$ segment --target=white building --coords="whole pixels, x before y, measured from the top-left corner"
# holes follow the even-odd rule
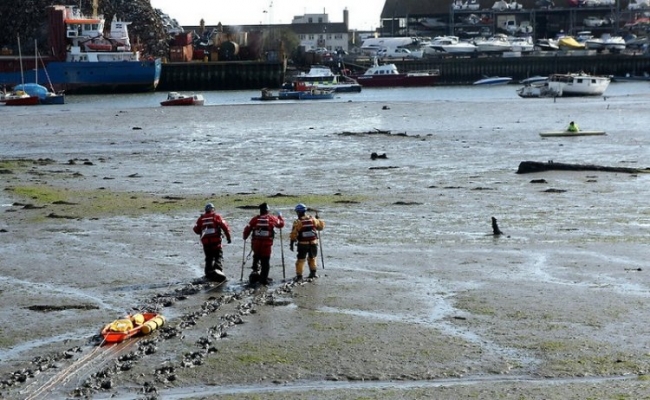
[[[290,29],[295,32],[300,41],[300,45],[307,51],[319,49],[326,49],[329,51],[343,50],[348,51],[348,45],[350,40],[348,28],[349,20],[348,10],[344,8],[343,15],[343,22],[329,22],[329,17],[327,13],[319,14],[306,14],[302,16],[294,16],[291,24]]]

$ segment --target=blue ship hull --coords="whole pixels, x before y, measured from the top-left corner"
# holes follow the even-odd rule
[[[50,80],[55,91],[64,91],[69,94],[132,93],[154,91],[160,79],[162,66],[160,59],[134,62],[119,61],[113,62],[67,62],[51,61],[46,63],[47,75],[43,68],[38,68],[38,79],[34,70],[24,71],[24,83],[38,83],[49,86]],[[0,72],[0,84],[10,88],[21,83],[23,79],[20,72]]]

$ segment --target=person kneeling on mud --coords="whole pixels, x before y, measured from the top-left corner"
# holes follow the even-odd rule
[[[314,217],[306,214],[307,208],[303,203],[296,205],[295,209],[298,218],[294,221],[290,238],[290,250],[294,252],[294,245],[297,241],[297,260],[295,265],[296,271],[295,281],[301,281],[303,277],[302,275],[305,262],[307,260],[310,272],[309,278],[316,278],[318,247],[318,231],[324,230],[325,222],[319,219],[318,214]]]

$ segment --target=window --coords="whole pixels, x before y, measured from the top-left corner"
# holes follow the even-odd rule
[[[309,35],[309,40],[315,40],[315,36],[312,34]]]

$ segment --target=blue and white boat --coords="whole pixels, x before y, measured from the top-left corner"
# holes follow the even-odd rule
[[[111,23],[110,32],[105,34],[105,20],[103,16],[84,16],[77,7],[56,5],[48,8],[49,31],[52,56],[42,58],[45,68],[36,68],[36,65],[27,66],[24,75],[25,83],[50,82],[56,91],[64,91],[68,93],[121,93],[153,91],[159,82],[162,67],[160,59],[142,59],[139,51],[135,51],[131,46],[127,28],[130,23],[114,18]],[[4,56],[0,60],[0,85],[12,87],[22,82],[18,57]]]
[[[496,76],[492,77],[486,77],[482,79],[478,80],[473,83],[473,85],[482,85],[487,86],[504,85],[510,83],[511,80],[512,82],[512,77],[501,77]]]
[[[62,93],[55,93],[49,90],[45,87],[36,83],[27,83],[14,86],[14,91],[22,91],[26,93],[31,96],[35,96],[39,98],[39,104],[65,104],[65,95]]]
[[[533,76],[528,78],[527,78],[520,81],[519,83],[526,85],[529,85],[539,83],[543,83],[548,81],[548,77],[546,76]]]

